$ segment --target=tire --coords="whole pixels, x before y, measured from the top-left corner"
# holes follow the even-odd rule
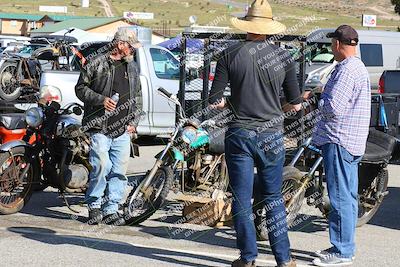
[[[124,214],[125,220],[127,225],[136,225],[142,223],[150,217],[161,207],[168,195],[169,191],[172,186],[174,179],[174,175],[173,171],[170,167],[164,166],[159,168],[153,178],[152,183],[156,181],[155,178],[158,177],[163,177],[161,183],[160,188],[157,197],[157,192],[154,200],[150,202],[145,202],[141,199],[138,199],[137,202],[133,202],[130,206],[131,199],[135,192],[140,191],[143,185],[143,181],[136,189],[132,190],[128,197],[124,206]],[[142,205],[143,207],[141,214],[132,214],[131,207],[136,205]]]
[[[261,214],[260,211],[256,208],[256,204],[254,207],[253,205],[253,212],[255,216],[254,222],[256,230],[257,240],[260,241],[268,241],[269,239],[268,232],[266,224],[266,220],[265,209],[264,209]],[[260,201],[255,199],[254,201],[257,203]]]
[[[370,209],[363,207],[359,197],[359,209],[358,216],[357,227],[360,227],[364,225],[369,222],[378,210],[381,204],[383,199],[379,200],[381,201],[376,201],[374,206]],[[385,192],[387,190],[388,182],[388,173],[387,169],[383,169],[383,170],[379,172],[378,176],[376,178],[377,183],[382,182],[383,184],[383,192],[379,192],[381,193]]]
[[[285,166],[283,170],[282,194],[284,197],[286,210],[290,210],[287,214],[287,225],[290,226],[295,220],[297,216],[303,202],[305,195],[305,190],[301,193],[293,203],[292,207],[287,207],[287,205],[290,200],[289,196],[293,195],[298,190],[301,185],[301,181],[303,174],[297,168],[289,166]],[[256,228],[257,238],[260,241],[265,241],[269,240],[267,227],[266,224],[266,220],[265,209],[262,213],[257,210],[257,206],[261,205],[253,205],[253,212],[255,215],[254,223]],[[260,201],[256,196],[254,200],[255,203],[260,203],[261,199]]]
[[[294,200],[293,204],[289,207],[287,206],[292,197],[294,197],[296,192],[297,192],[301,185],[301,180],[304,176],[301,171],[294,167],[290,166],[286,166],[283,170],[282,194],[284,198],[285,202],[285,206],[287,211],[287,224],[289,228],[295,220],[303,203],[305,196],[305,190],[302,191]]]
[[[32,194],[34,188],[33,183],[36,179],[38,170],[38,166],[34,163],[31,164],[27,173],[26,178],[27,176],[25,185],[21,187],[22,191],[17,197],[11,198],[11,196],[7,196],[9,190],[11,186],[13,192],[17,186],[13,185],[9,186],[10,177],[11,175],[11,179],[16,176],[8,173],[13,170],[12,165],[13,164],[7,165],[11,157],[9,152],[4,152],[0,154],[0,214],[4,215],[17,213],[26,205],[30,198]],[[26,152],[26,147],[21,146],[10,149],[14,157],[18,156],[22,159]],[[3,166],[8,166],[3,169]],[[11,202],[9,201],[15,199]]]
[[[6,101],[13,101],[19,98],[22,92],[22,89],[19,84],[15,76],[17,75],[17,68],[18,64],[15,62],[8,62],[6,61],[1,65],[0,70],[0,98]]]

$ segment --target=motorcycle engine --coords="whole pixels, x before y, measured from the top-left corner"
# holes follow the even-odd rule
[[[46,175],[47,179],[53,184],[59,183],[57,178],[61,173],[64,179],[64,183],[67,188],[74,189],[84,188],[88,181],[88,176],[91,169],[88,159],[90,148],[90,144],[89,137],[80,129],[80,125],[77,120],[69,116],[64,116],[58,121],[56,131],[56,137],[53,142],[49,145],[49,151],[51,151],[45,163],[43,175]],[[63,167],[61,166],[64,158]]]

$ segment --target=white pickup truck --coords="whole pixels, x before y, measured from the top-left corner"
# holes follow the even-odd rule
[[[172,132],[175,126],[175,107],[156,91],[161,86],[173,94],[177,94],[179,87],[179,80],[180,64],[170,51],[162,47],[154,45],[145,45],[139,48],[135,54],[135,60],[138,64],[140,71],[141,91],[138,95],[137,100],[145,114],[139,123],[138,129],[138,135],[145,136],[153,136],[160,135]],[[74,89],[80,75],[78,58],[72,59],[73,71],[44,71],[42,75],[40,85],[42,86],[49,85],[54,86],[59,88],[62,94],[62,106],[72,102],[83,103],[76,97]],[[86,59],[90,61],[90,55],[95,55],[100,48],[107,44],[106,42],[100,42],[96,43],[92,43],[88,46],[83,44],[80,51]]]

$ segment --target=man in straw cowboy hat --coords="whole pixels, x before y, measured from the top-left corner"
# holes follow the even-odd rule
[[[290,108],[297,111],[301,109],[301,97],[295,69],[295,64],[288,51],[280,48],[267,40],[268,36],[284,32],[286,28],[283,24],[273,20],[271,7],[266,0],[257,0],[252,3],[245,18],[232,18],[231,23],[238,29],[247,32],[247,40],[232,46],[223,51],[217,65],[216,72],[210,95],[210,104],[215,108],[224,108],[226,103],[234,114],[234,118],[229,124],[225,137],[225,150],[231,188],[234,196],[233,207],[234,224],[237,235],[237,246],[240,250],[240,258],[233,262],[231,266],[255,266],[255,261],[257,254],[256,231],[253,219],[251,199],[252,199],[254,178],[254,164],[257,168],[259,183],[259,189],[267,211],[267,224],[270,244],[278,266],[297,266],[290,254],[290,246],[287,232],[286,213],[281,191],[282,175],[285,153],[282,134],[283,128],[283,120],[282,107],[280,101],[280,92],[282,87]],[[223,93],[229,81],[232,95],[226,102],[223,97]]]

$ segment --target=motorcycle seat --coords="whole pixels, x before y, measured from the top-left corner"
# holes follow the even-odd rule
[[[217,129],[209,130],[209,149],[210,153],[217,154],[221,154],[225,153],[224,138],[225,140],[225,131],[222,127],[221,129]]]
[[[7,114],[0,114],[0,127],[3,127],[9,130],[20,129],[22,129],[26,128],[25,115],[24,113],[11,113]]]
[[[392,153],[396,144],[396,138],[383,132],[379,131],[375,129],[371,129],[367,140],[366,149],[365,153],[361,161],[368,162],[376,163],[385,162],[389,162],[392,156]]]

